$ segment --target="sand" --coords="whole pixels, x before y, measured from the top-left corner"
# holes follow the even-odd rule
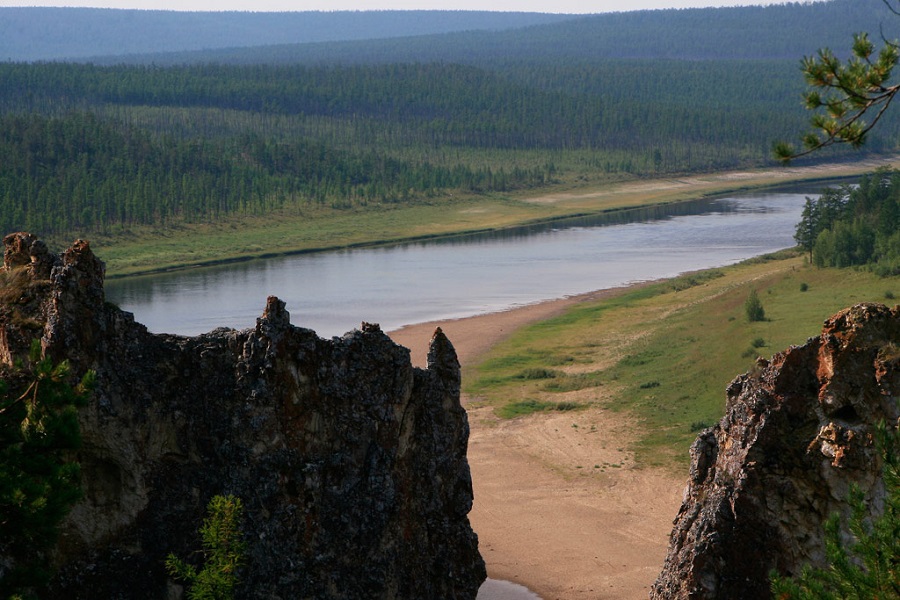
[[[542,413],[508,421],[496,419],[489,408],[468,407],[471,430],[468,456],[473,478],[475,500],[470,518],[492,579],[507,580],[530,588],[545,600],[647,599],[649,588],[661,569],[673,520],[679,508],[687,475],[636,466],[626,450],[637,433],[625,414],[595,409],[573,413]],[[395,341],[411,349],[414,364],[424,366],[426,349],[435,327],[440,325],[454,345],[463,365],[471,365],[479,356],[523,325],[554,316],[575,303],[617,292],[609,290],[471,318],[409,326],[389,334]],[[710,182],[776,181],[802,177],[826,177],[849,174],[888,165],[896,166],[900,157],[892,155],[857,162],[702,175],[649,182],[631,182],[598,191],[550,194],[532,198],[532,202],[593,201],[602,196],[673,189],[702,190]]]
[[[542,413],[512,420],[498,420],[489,408],[467,408],[471,427],[468,456],[472,472],[475,501],[470,517],[490,578],[522,584],[546,600],[646,599],[663,561],[673,520],[679,507],[686,479],[667,471],[636,466],[626,447],[636,434],[626,415],[598,408],[572,413]],[[388,334],[398,343],[410,348],[415,365],[424,366],[427,346],[436,326],[440,326],[455,346],[462,365],[467,365],[523,325],[552,317],[573,304],[618,292],[608,290],[470,318],[408,326]]]

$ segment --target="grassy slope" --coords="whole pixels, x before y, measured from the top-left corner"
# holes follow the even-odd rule
[[[526,328],[492,351],[482,363],[465,373],[466,391],[479,402],[493,405],[500,415],[511,406],[527,413],[528,407],[544,409],[547,402],[568,408],[574,396],[564,390],[579,390],[576,402],[601,405],[615,411],[627,411],[637,417],[639,440],[634,448],[639,464],[684,468],[688,460],[688,449],[698,430],[717,421],[723,413],[726,386],[735,376],[753,368],[757,355],[766,357],[818,334],[823,320],[847,306],[864,301],[893,303],[892,294],[900,295],[900,278],[883,279],[862,271],[811,268],[803,257],[787,252],[788,258],[749,261],[742,264],[631,290],[610,299],[576,306],[563,316]],[[749,323],[743,305],[751,289],[757,290],[766,312],[767,321]],[[809,288],[801,292],[802,282]]]
[[[588,214],[623,208],[678,201],[750,187],[781,183],[786,181],[854,174],[873,170],[872,162],[831,167],[781,168],[736,174],[727,173],[654,180],[647,179],[584,184],[569,183],[520,194],[464,196],[438,198],[412,205],[371,206],[364,209],[342,210],[312,208],[261,217],[235,217],[215,223],[185,225],[163,229],[157,228],[137,229],[105,236],[91,235],[94,250],[107,262],[107,274],[112,277],[271,255],[369,245],[506,227],[578,214]],[[51,240],[55,246],[66,246],[71,240]]]

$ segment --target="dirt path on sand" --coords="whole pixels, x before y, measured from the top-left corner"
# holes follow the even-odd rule
[[[663,562],[672,521],[678,510],[685,479],[664,471],[636,467],[626,449],[634,434],[626,416],[598,408],[572,413],[549,413],[511,420],[496,419],[489,408],[468,409],[471,428],[468,457],[473,477],[475,500],[470,517],[491,577],[525,585],[546,600],[644,599]],[[479,356],[521,326],[557,315],[575,303],[615,293],[610,290],[464,319],[409,326],[390,333],[393,340],[411,349],[414,364],[423,367],[428,344],[435,327],[440,326],[454,345],[463,365],[472,364]]]

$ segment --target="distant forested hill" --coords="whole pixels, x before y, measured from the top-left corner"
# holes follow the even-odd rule
[[[119,55],[332,41],[383,38],[463,31],[482,30],[494,31],[566,20],[572,16],[535,13],[509,13],[478,11],[446,11],[290,12],[276,13],[254,12],[191,12],[72,8],[0,8],[0,61],[68,60],[103,55]]]
[[[770,164],[773,140],[796,137],[806,126],[799,58],[828,43],[840,52],[849,47],[852,31],[900,31],[900,17],[885,11],[881,0],[837,0],[821,3],[746,8],[655,11],[586,17],[504,31],[458,33],[368,41],[271,46],[205,53],[144,56],[127,65],[120,55],[108,63],[0,61],[0,231],[29,229],[42,235],[126,231],[130,228],[216,220],[235,215],[299,214],[323,210],[367,210],[388,205],[439,202],[453,194],[501,192],[584,180],[713,171]],[[866,152],[890,152],[900,147],[900,115],[890,110],[865,146]],[[852,150],[837,146],[806,160],[848,157]]]
[[[900,17],[893,15],[881,0],[832,0],[823,2],[725,8],[653,10],[571,17],[565,20],[497,31],[470,31],[387,39],[363,40],[346,38],[325,43],[293,44],[272,43],[255,48],[220,48],[193,52],[161,53],[126,58],[131,63],[176,64],[206,62],[249,64],[434,62],[438,61],[485,65],[502,65],[523,60],[550,63],[616,58],[664,58],[694,60],[761,59],[787,59],[796,61],[824,46],[830,47],[840,54],[848,52],[852,34],[859,31],[884,32],[888,39],[900,38]],[[108,64],[121,62],[123,58],[118,52],[99,61]]]

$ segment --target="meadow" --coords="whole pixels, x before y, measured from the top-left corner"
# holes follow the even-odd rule
[[[497,346],[464,374],[464,389],[473,407],[490,406],[499,417],[527,419],[530,413],[591,408],[631,414],[635,442],[632,448],[638,466],[659,466],[684,471],[689,463],[687,450],[699,431],[716,423],[724,413],[725,389],[735,376],[754,369],[758,357],[767,357],[819,334],[823,321],[845,307],[862,302],[879,302],[894,305],[900,292],[900,277],[880,277],[864,270],[812,267],[800,252],[789,250],[728,267],[684,275],[675,279],[641,285],[599,302],[578,304],[563,315],[524,328]],[[766,314],[763,321],[750,322],[744,306],[752,290],[756,290]]]

